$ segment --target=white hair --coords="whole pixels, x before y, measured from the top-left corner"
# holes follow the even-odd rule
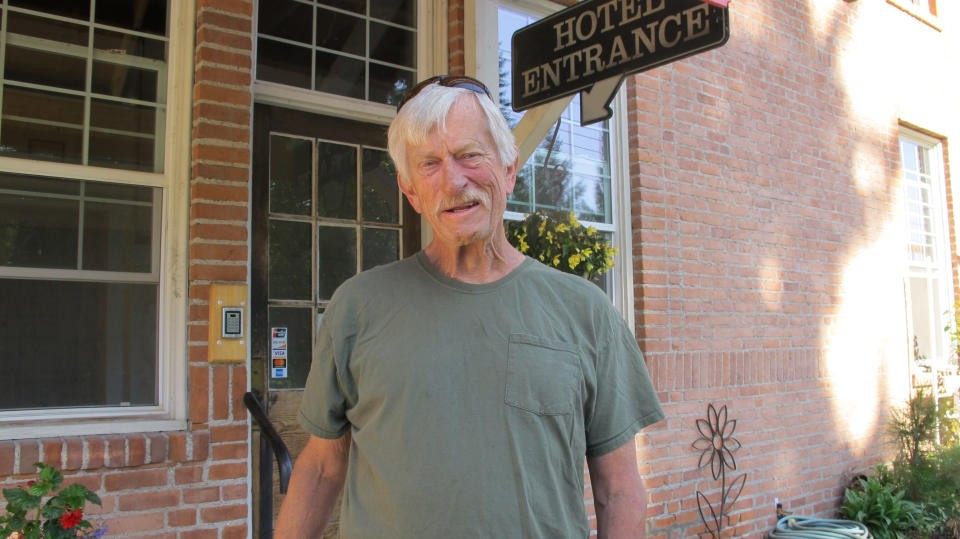
[[[494,142],[500,161],[508,166],[518,157],[514,137],[501,112],[487,96],[466,88],[448,87],[435,83],[425,87],[415,96],[404,104],[391,124],[388,131],[388,151],[396,166],[400,180],[407,186],[410,180],[406,152],[408,144],[418,145],[424,143],[429,132],[435,128],[445,132],[445,122],[451,108],[461,96],[470,95],[474,97],[486,118],[488,130]]]

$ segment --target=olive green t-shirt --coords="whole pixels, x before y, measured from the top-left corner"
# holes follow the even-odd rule
[[[349,430],[353,433],[339,528],[344,538],[464,538],[468,537],[583,538],[589,534],[583,499],[583,457],[602,455],[630,441],[640,429],[664,417],[633,334],[599,289],[582,278],[564,274],[528,258],[507,276],[488,284],[467,284],[440,274],[423,254],[355,275],[338,289],[322,318],[317,351],[306,385],[299,420],[308,433],[325,438],[338,438]]]

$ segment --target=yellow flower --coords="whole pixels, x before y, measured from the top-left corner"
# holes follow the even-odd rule
[[[526,239],[521,238],[520,241],[520,249],[519,249],[521,253],[526,253],[529,249],[529,244],[524,240]]]
[[[575,254],[571,256],[570,256],[568,260],[571,269],[576,269],[576,268],[580,263],[581,262],[581,258],[580,254]]]
[[[555,267],[559,267],[560,259],[560,255],[555,255],[552,261],[552,265]]]
[[[574,212],[570,212],[569,215],[569,222],[570,222],[572,226],[576,227],[580,224],[577,218],[576,217]]]
[[[538,229],[538,231],[541,235],[544,231],[547,223],[545,219],[541,220]]]
[[[584,250],[583,248],[582,254],[587,257],[591,256],[593,252],[590,248],[585,248]]]
[[[556,231],[559,233],[567,232],[569,230],[568,226],[562,223],[561,223],[556,226]]]

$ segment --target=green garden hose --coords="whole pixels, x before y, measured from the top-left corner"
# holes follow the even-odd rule
[[[778,521],[774,530],[769,535],[770,539],[796,538],[801,539],[845,539],[858,538],[869,539],[873,538],[866,526],[858,522],[835,519],[820,519],[808,517],[787,515]]]

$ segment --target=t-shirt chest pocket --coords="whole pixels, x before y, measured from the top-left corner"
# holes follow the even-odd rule
[[[509,341],[504,402],[508,405],[541,415],[562,415],[572,413],[580,390],[582,377],[578,352],[574,347],[525,334],[512,334]]]

